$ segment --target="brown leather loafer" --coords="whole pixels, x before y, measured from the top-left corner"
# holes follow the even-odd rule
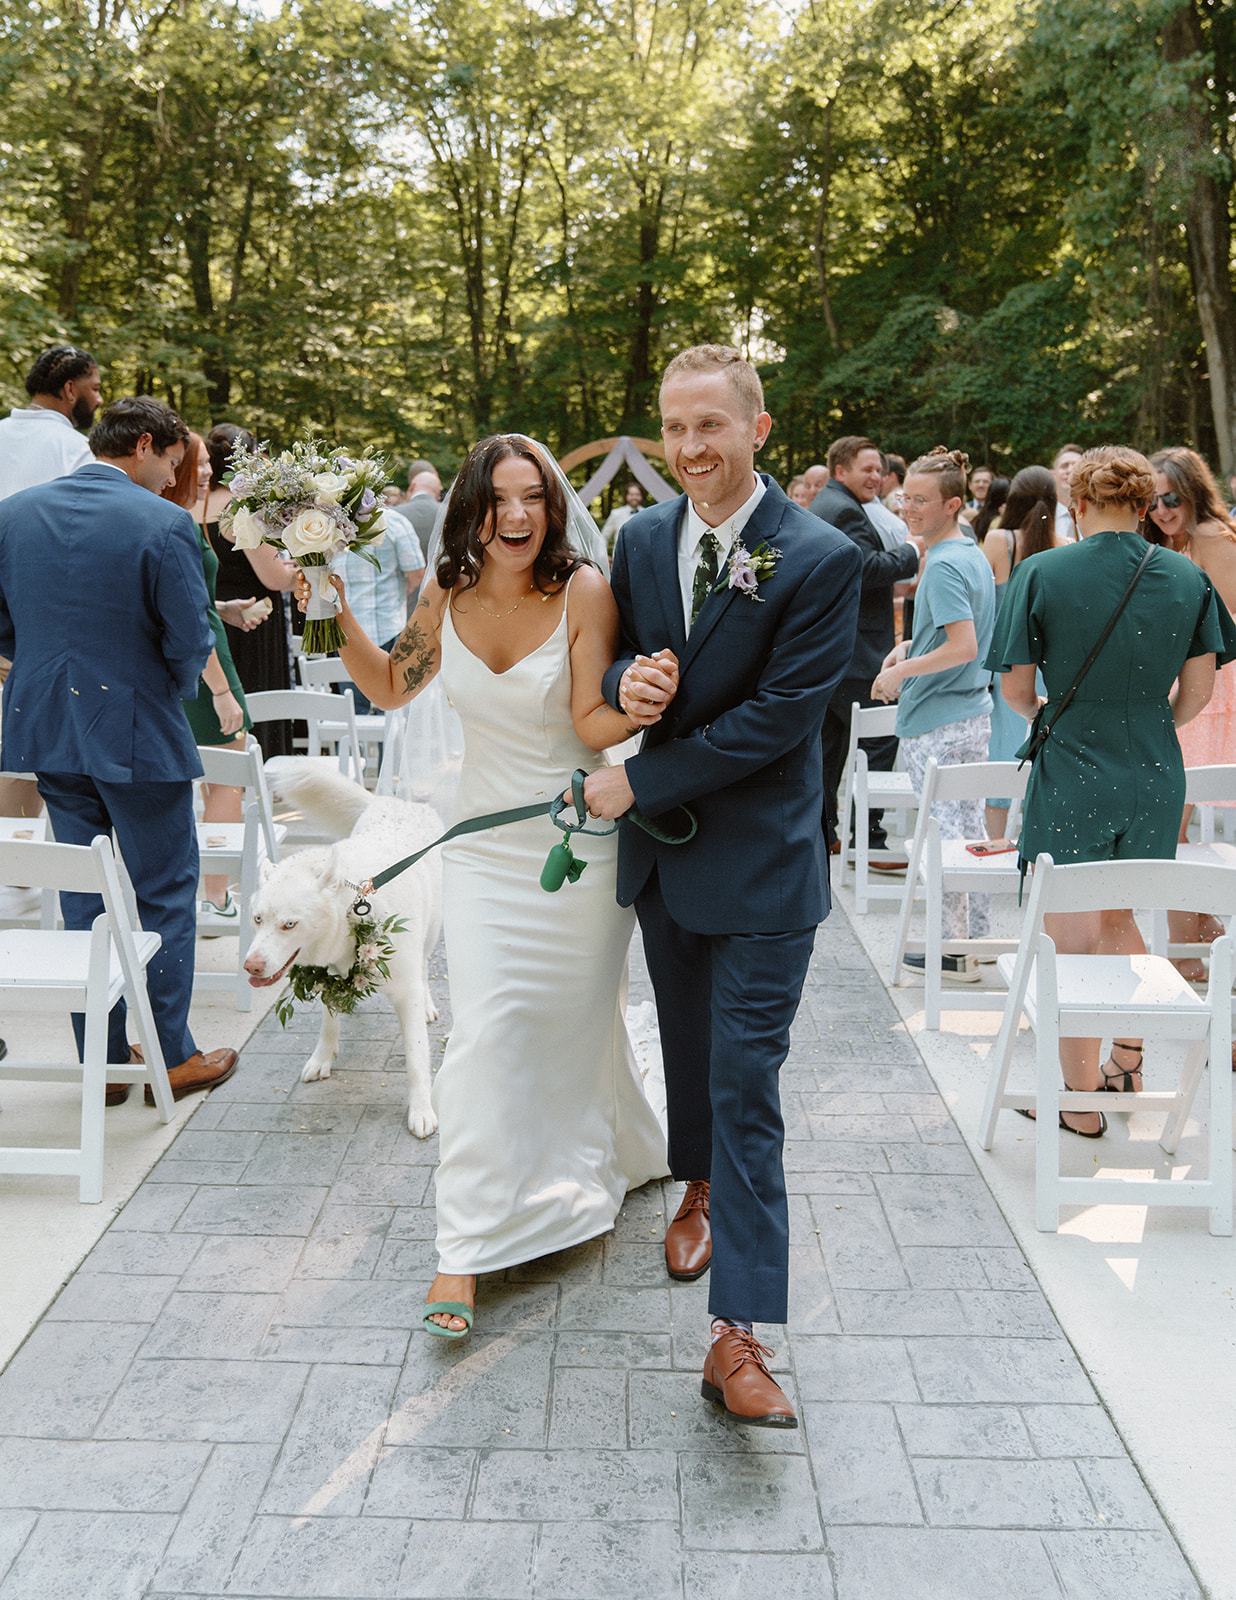
[[[670,1277],[676,1281],[689,1282],[697,1280],[708,1270],[711,1260],[711,1237],[709,1215],[709,1182],[688,1181],[682,1202],[666,1233],[664,1245],[667,1268]]]
[[[215,1087],[230,1078],[236,1070],[239,1055],[235,1050],[224,1048],[205,1053],[199,1051],[178,1066],[169,1070],[168,1077],[174,1101],[179,1101],[190,1093]],[[155,1103],[153,1089],[148,1083],[145,1088],[145,1102],[152,1107]]]
[[[739,1422],[749,1425],[774,1428],[797,1429],[798,1421],[783,1392],[768,1371],[764,1358],[771,1358],[772,1352],[744,1330],[731,1327],[712,1344],[704,1365],[701,1394]]]

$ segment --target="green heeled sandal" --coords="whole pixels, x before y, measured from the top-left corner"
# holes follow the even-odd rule
[[[471,1331],[474,1317],[474,1308],[458,1302],[429,1302],[424,1308],[423,1325],[428,1333],[436,1336],[454,1340],[462,1339]],[[432,1321],[433,1315],[444,1315],[462,1318],[467,1326],[461,1330],[453,1330]]]

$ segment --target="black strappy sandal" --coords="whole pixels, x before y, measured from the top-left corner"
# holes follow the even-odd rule
[[[1132,1069],[1118,1069],[1113,1073],[1108,1073],[1104,1067],[1103,1074],[1104,1080],[1103,1091],[1114,1093],[1134,1093],[1139,1092],[1134,1086],[1133,1081],[1134,1073],[1141,1077],[1142,1069],[1143,1048],[1113,1039],[1112,1048],[1137,1053],[1139,1063]],[[1109,1056],[1109,1062],[1115,1057]]]
[[[1100,1119],[1100,1127],[1097,1131],[1089,1132],[1077,1129],[1066,1123],[1064,1119],[1064,1112],[1058,1113],[1059,1127],[1079,1137],[1090,1139],[1097,1139],[1103,1137],[1107,1131],[1107,1123],[1106,1118],[1102,1112],[1097,1113]],[[1034,1123],[1037,1119],[1031,1111],[1021,1108],[1013,1108],[1021,1115]],[[1089,1114],[1086,1111],[1072,1113],[1079,1115]]]

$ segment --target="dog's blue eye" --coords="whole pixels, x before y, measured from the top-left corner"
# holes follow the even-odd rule
[[[281,926],[283,930],[288,931],[294,928],[298,923],[294,920],[282,922]]]

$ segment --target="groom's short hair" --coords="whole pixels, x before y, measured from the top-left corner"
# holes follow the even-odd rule
[[[188,444],[189,430],[173,409],[160,400],[147,396],[131,396],[115,400],[105,409],[88,438],[89,447],[96,457],[122,459],[135,453],[140,437],[150,435],[154,452],[162,454],[177,444]]]
[[[673,358],[665,369],[661,385],[662,392],[667,383],[678,377],[715,371],[724,371],[745,414],[753,419],[765,408],[761,381],[755,369],[736,348],[717,344],[702,344],[685,350]]]

